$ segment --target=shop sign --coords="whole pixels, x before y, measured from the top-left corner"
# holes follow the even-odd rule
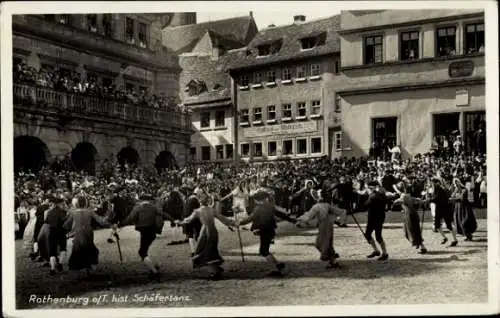
[[[449,74],[450,78],[463,77],[467,77],[472,75],[474,70],[474,63],[470,60],[464,60],[466,61],[451,62],[449,66]]]
[[[261,137],[275,135],[285,135],[300,134],[314,132],[318,130],[318,121],[308,121],[306,122],[291,123],[276,125],[268,125],[260,127],[251,127],[243,129],[243,136],[247,138]]]

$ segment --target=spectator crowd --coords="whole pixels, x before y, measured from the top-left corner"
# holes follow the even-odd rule
[[[43,67],[38,70],[36,68],[29,66],[24,62],[19,62],[14,64],[13,77],[15,83],[50,88],[62,92],[91,96],[123,103],[160,110],[171,110],[184,109],[176,104],[175,98],[170,96],[150,94],[144,89],[138,90],[134,87],[129,89],[121,89],[111,83],[98,83],[96,78],[90,76],[85,78],[79,73],[62,68],[51,68]]]

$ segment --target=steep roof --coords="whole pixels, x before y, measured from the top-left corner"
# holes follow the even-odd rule
[[[190,52],[195,46],[201,38],[205,35],[207,31],[210,31],[227,41],[239,43],[242,47],[247,44],[247,36],[250,28],[255,22],[252,16],[234,17],[233,18],[188,25],[164,28],[162,31],[162,39],[163,45],[178,53]]]
[[[235,61],[228,63],[227,69],[233,70],[270,64],[288,60],[311,57],[340,52],[340,41],[337,33],[340,28],[340,15],[336,15],[331,17],[298,24],[294,24],[280,27],[271,27],[260,31],[248,45],[246,51],[239,50],[238,57]],[[303,50],[301,46],[301,39],[314,36],[318,36],[326,32],[326,38],[324,44],[310,49]],[[281,48],[277,53],[263,57],[258,55],[258,46],[268,44],[282,40]]]

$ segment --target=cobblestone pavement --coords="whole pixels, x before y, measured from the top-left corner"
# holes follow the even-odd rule
[[[161,264],[162,275],[159,281],[150,281],[146,270],[137,254],[138,246],[138,234],[131,226],[120,231],[124,263],[120,264],[116,245],[105,242],[110,230],[95,231],[95,242],[100,251],[100,262],[93,276],[88,278],[84,272],[67,272],[50,277],[47,269],[28,259],[28,252],[22,249],[22,241],[16,241],[16,302],[19,309],[42,307],[67,307],[82,308],[84,304],[38,304],[29,301],[31,295],[58,297],[88,297],[109,295],[95,307],[148,307],[213,306],[318,305],[457,303],[474,303],[487,302],[487,246],[486,219],[478,220],[479,226],[474,242],[465,242],[459,236],[459,247],[449,248],[440,244],[441,238],[431,231],[431,222],[426,222],[424,226],[424,239],[430,253],[420,256],[404,237],[400,213],[389,212],[383,234],[385,238],[390,256],[388,261],[382,262],[365,258],[372,251],[353,222],[346,228],[335,228],[335,247],[340,255],[341,269],[325,270],[325,264],[319,261],[319,254],[314,247],[316,229],[298,229],[289,223],[280,223],[276,240],[272,248],[278,259],[288,263],[288,272],[286,278],[269,278],[265,276],[271,269],[264,259],[258,256],[258,238],[248,231],[241,231],[244,244],[245,262],[241,261],[237,234],[220,225],[220,251],[225,260],[225,280],[213,282],[206,280],[207,272],[203,269],[193,269],[189,257],[190,253],[188,244],[168,246],[169,241],[182,238],[181,232],[173,233],[167,222],[162,235],[153,243],[149,254]],[[135,296],[188,296],[183,299],[140,299]],[[362,226],[366,220],[365,214],[355,214]],[[128,296],[127,301],[119,302],[118,296]]]

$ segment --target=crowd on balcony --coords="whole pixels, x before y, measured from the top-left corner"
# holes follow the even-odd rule
[[[101,84],[92,78],[85,78],[79,73],[61,68],[49,69],[42,68],[38,70],[22,62],[14,64],[13,77],[15,83],[50,88],[58,91],[96,97],[139,106],[162,110],[180,110],[185,111],[184,106],[177,105],[174,97],[168,96],[151,94],[143,90],[139,91],[135,88],[126,90],[118,88],[115,84],[107,85]]]

